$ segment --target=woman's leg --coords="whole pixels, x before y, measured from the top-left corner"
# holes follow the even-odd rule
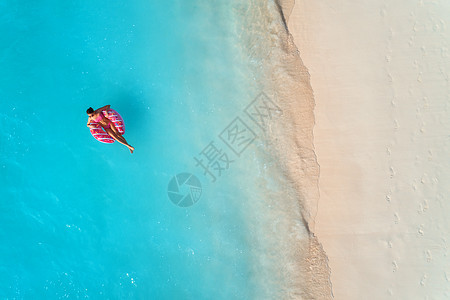
[[[120,143],[124,145],[130,149],[131,153],[133,153],[134,149],[135,148],[130,145],[129,145],[123,136],[115,132],[110,128],[106,128],[105,131],[114,139]]]
[[[120,141],[125,144],[128,144],[123,136],[122,136],[114,125],[113,122],[110,121],[109,125],[109,129],[112,130],[112,131],[115,135],[118,140],[119,141]]]

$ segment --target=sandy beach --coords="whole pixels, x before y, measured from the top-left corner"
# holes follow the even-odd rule
[[[319,185],[320,198],[314,231],[328,256],[334,299],[447,299],[450,294],[450,261],[448,255],[448,238],[450,223],[447,219],[450,206],[445,200],[450,191],[449,152],[449,92],[450,5],[444,1],[372,1],[368,2],[340,1],[301,1],[296,3],[289,18],[289,28],[305,65],[309,71],[316,105],[315,109],[314,146],[320,168]]]

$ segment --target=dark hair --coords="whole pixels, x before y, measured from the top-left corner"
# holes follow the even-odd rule
[[[86,114],[90,114],[94,112],[93,108],[91,107],[89,107],[86,112],[88,113]]]

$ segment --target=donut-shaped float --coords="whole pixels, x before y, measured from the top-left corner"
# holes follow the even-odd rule
[[[91,121],[90,126],[91,124],[90,131],[91,133],[94,138],[99,141],[103,143],[114,143],[115,140],[105,132],[100,124]],[[122,118],[119,113],[112,109],[107,109],[109,110],[103,110],[102,112],[104,116],[110,120],[121,135],[123,135],[125,131],[125,127],[124,122]]]

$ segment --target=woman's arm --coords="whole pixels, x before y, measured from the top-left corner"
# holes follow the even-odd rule
[[[106,110],[110,108],[110,105],[106,105],[106,106],[100,108],[95,111],[95,113],[99,113],[104,110]]]

